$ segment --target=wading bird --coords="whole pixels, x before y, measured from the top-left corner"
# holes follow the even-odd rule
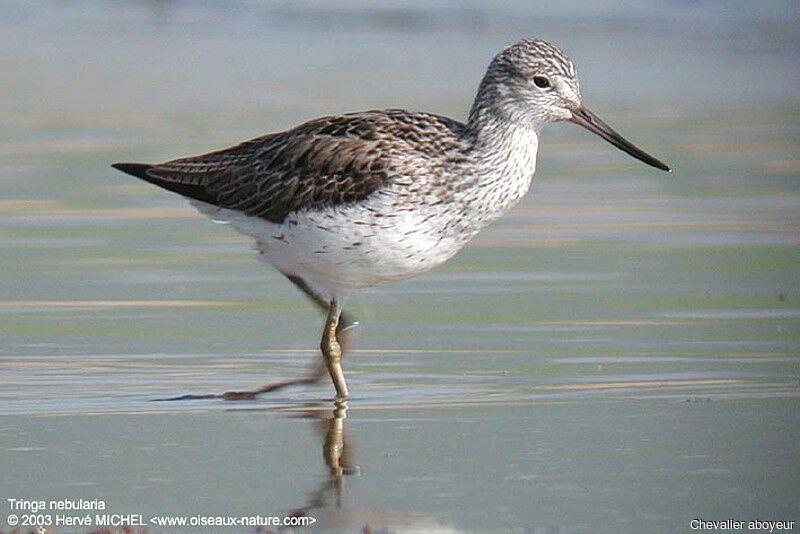
[[[202,213],[230,224],[256,241],[260,259],[278,269],[326,313],[320,351],[340,400],[349,396],[342,367],[342,333],[354,322],[341,312],[346,299],[357,290],[384,282],[406,279],[426,272],[450,259],[484,227],[513,207],[528,190],[536,168],[539,133],[545,124],[571,120],[648,165],[669,172],[665,164],[631,144],[583,106],[574,65],[561,50],[544,41],[525,39],[501,51],[491,62],[481,82],[466,123],[433,114],[395,109],[352,113],[314,119],[289,130],[246,141],[234,147],[157,164],[117,163],[113,167],[185,197]],[[242,392],[230,392],[220,396],[227,399],[248,398],[287,384],[312,382],[313,377]]]

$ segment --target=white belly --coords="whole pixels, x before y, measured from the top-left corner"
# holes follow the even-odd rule
[[[194,206],[217,222],[227,223],[256,240],[261,259],[285,274],[301,277],[326,296],[345,297],[356,290],[384,282],[409,278],[423,273],[445,262],[459,251],[471,236],[443,237],[435,216],[413,211],[393,212],[388,210],[380,211],[373,205],[371,210],[359,203],[319,212],[301,212],[289,215],[285,221],[279,224],[231,210],[222,209],[197,201],[191,201]],[[376,217],[375,212],[389,214]]]

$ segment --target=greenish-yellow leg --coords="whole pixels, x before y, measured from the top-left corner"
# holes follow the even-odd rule
[[[336,390],[337,395],[337,399],[344,399],[348,396],[348,392],[341,363],[342,357],[342,348],[337,338],[337,330],[342,311],[342,307],[338,300],[332,298],[329,308],[321,342],[321,349],[323,358]]]

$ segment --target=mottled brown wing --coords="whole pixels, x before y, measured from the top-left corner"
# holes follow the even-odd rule
[[[180,194],[225,208],[234,209],[278,223],[283,221],[289,213],[302,209],[315,210],[358,201],[373,193],[387,181],[390,149],[382,132],[381,118],[369,114],[323,118],[311,121],[291,130],[258,138],[234,147],[198,156],[178,159],[156,165],[130,164],[115,164],[118,169]]]

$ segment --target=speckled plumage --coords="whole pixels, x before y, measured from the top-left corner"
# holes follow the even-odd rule
[[[545,123],[569,120],[588,128],[616,146],[651,165],[667,170],[665,165],[630,144],[582,106],[574,65],[561,51],[546,42],[526,39],[503,50],[492,60],[482,80],[466,124],[432,114],[393,109],[361,112],[315,119],[287,131],[266,135],[227,149],[159,164],[115,164],[118,169],[187,197],[202,212],[255,238],[261,259],[277,268],[322,306],[334,310],[353,291],[387,281],[403,279],[426,272],[452,257],[483,227],[506,212],[527,192],[535,171],[539,131]],[[340,396],[346,396],[343,375],[338,384],[333,369],[331,373]],[[330,338],[323,338],[323,353]]]
[[[459,131],[464,126],[446,118],[397,110],[354,113],[312,120],[288,131],[263,136],[233,147],[198,156],[183,158],[147,167],[146,174],[154,183],[188,196],[221,207],[235,210],[276,223],[282,223],[287,215],[298,210],[320,210],[359,201],[387,184],[391,177],[404,172],[398,165],[399,160],[411,158],[430,159],[451,151],[459,141]]]

